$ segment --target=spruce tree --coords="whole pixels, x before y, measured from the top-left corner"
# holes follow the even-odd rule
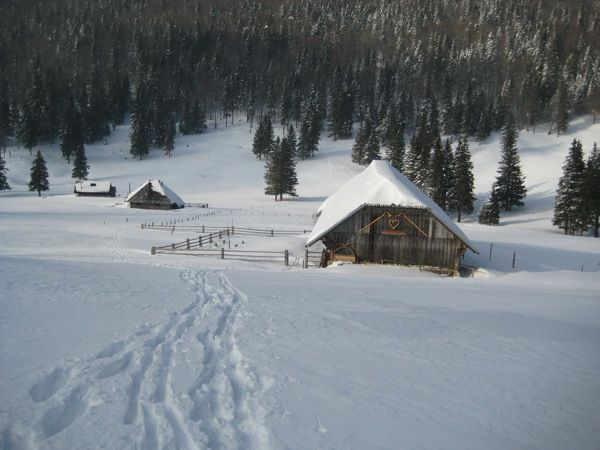
[[[265,195],[274,195],[276,200],[282,200],[284,193],[296,197],[295,187],[298,183],[295,168],[295,163],[288,139],[285,136],[281,141],[277,138],[272,147],[271,157],[266,164],[265,180],[266,184]]]
[[[587,163],[584,178],[584,195],[585,207],[589,215],[594,237],[599,237],[600,205],[600,150],[595,142]]]
[[[404,136],[405,126],[400,115],[398,105],[391,104],[389,108],[386,116],[383,136],[383,140],[387,148],[386,155],[392,166],[401,171],[403,171],[405,147]]]
[[[447,212],[449,208],[449,199],[451,188],[453,184],[454,174],[452,147],[448,138],[443,147],[439,139],[436,142],[432,156],[429,186],[429,191],[428,193],[437,205]]]
[[[170,113],[165,129],[164,138],[162,143],[162,147],[168,157],[171,158],[175,147],[176,122],[174,113]]]
[[[6,167],[5,161],[0,153],[0,190],[10,190],[11,188],[8,182],[7,176],[6,173],[8,169]]]
[[[583,158],[583,150],[581,142],[575,139],[572,143],[567,156],[563,165],[563,174],[559,181],[555,203],[554,215],[552,223],[564,231],[565,234],[572,235],[577,231],[582,232],[587,228],[587,214],[584,194],[586,186],[584,182],[585,164]]]
[[[473,165],[471,159],[468,142],[466,136],[460,139],[454,157],[454,181],[450,193],[450,208],[457,213],[457,221],[461,223],[462,215],[472,213],[474,209],[473,205],[476,198],[474,194],[474,188]]]
[[[373,160],[377,160],[381,159],[380,154],[380,149],[379,140],[376,132],[372,132],[366,144],[364,149],[364,153],[363,164],[368,166]]]
[[[270,116],[266,115],[261,120],[255,134],[253,141],[253,146],[252,151],[258,159],[262,159],[262,157],[268,158],[274,139],[274,134]]]
[[[29,191],[37,191],[39,196],[41,196],[41,192],[49,190],[48,173],[45,161],[39,149],[33,161],[31,169],[31,176],[29,184]]]
[[[83,131],[82,116],[76,105],[72,96],[70,96],[67,102],[63,115],[60,136],[60,146],[63,157],[70,163],[72,157],[76,152],[78,148],[84,146],[84,138]]]
[[[551,102],[552,110],[552,122],[554,130],[558,136],[565,133],[569,126],[569,98],[568,89],[562,77],[560,77],[558,88]]]
[[[85,149],[83,143],[76,148],[75,155],[73,165],[72,174],[72,178],[81,181],[87,179],[89,172],[89,166],[87,163],[87,158],[85,153]]]
[[[480,224],[491,225],[496,225],[499,223],[500,215],[500,207],[497,196],[495,192],[495,186],[492,186],[492,190],[490,196],[487,201],[483,203],[480,211],[478,217],[478,221]]]
[[[290,123],[288,128],[287,139],[289,143],[292,153],[293,157],[297,157],[297,146],[298,146],[296,134],[295,130],[292,124]]]
[[[497,195],[502,208],[506,211],[510,211],[513,206],[522,206],[527,191],[524,182],[525,178],[522,173],[517,145],[518,133],[511,115],[509,113],[503,132],[501,158],[497,171],[498,174],[495,183]]]
[[[304,160],[310,157],[313,152],[312,149],[312,141],[310,133],[310,126],[308,120],[302,120],[300,128],[300,133],[297,148],[297,154],[300,159]]]
[[[376,134],[374,127],[372,115],[368,109],[367,115],[363,123],[358,130],[352,150],[351,156],[354,163],[361,164],[365,164],[366,152],[367,145],[372,135]]]

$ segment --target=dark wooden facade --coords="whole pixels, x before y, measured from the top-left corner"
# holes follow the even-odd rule
[[[426,209],[382,206],[365,206],[350,217],[336,226],[323,237],[322,241],[326,248],[327,262],[340,261],[348,261],[413,265],[435,269],[454,274],[459,270],[460,256],[467,250],[466,244],[452,233],[449,229]]]
[[[184,206],[179,206],[177,203],[171,202],[167,196],[153,190],[152,186],[149,182],[141,189],[134,196],[128,200],[131,208],[152,209],[159,209],[164,210],[173,209],[177,209]]]

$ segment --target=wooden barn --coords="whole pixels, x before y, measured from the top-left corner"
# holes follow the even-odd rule
[[[165,210],[183,208],[185,204],[184,201],[171,190],[160,180],[149,180],[143,184],[129,195],[126,200],[131,208],[152,209],[161,209]]]
[[[477,251],[462,231],[439,206],[407,178],[386,161],[373,161],[369,167],[353,178],[324,202],[318,210],[316,223],[306,245],[310,246],[321,240],[325,248],[323,264],[329,264],[336,261],[402,264],[418,266],[454,274],[459,271],[460,257],[469,249]]]
[[[85,180],[75,183],[74,192],[77,196],[115,197],[116,193],[116,187],[109,182],[94,181]]]

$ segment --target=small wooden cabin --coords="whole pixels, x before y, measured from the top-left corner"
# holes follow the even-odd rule
[[[109,182],[92,181],[88,180],[84,180],[75,183],[74,192],[77,196],[86,196],[109,197],[115,197],[116,193],[116,187]]]
[[[131,208],[152,209],[161,209],[165,210],[183,208],[185,205],[184,201],[171,190],[160,180],[148,180],[128,196],[126,201]]]
[[[459,271],[460,257],[469,249],[476,251],[461,229],[428,197],[415,185],[386,161],[374,161],[369,167],[352,179],[325,201],[319,210],[316,224],[307,242],[308,247],[321,240],[325,248],[324,263],[329,264],[336,261],[401,264],[406,265],[415,265],[454,274]]]

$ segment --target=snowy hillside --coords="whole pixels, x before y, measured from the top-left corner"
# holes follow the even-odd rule
[[[316,158],[298,163],[298,198],[277,202],[264,195],[264,164],[251,154],[252,135],[245,123],[195,136],[178,137],[173,159],[156,150],[144,161],[130,160],[127,127],[119,127],[106,144],[86,146],[91,179],[109,181],[117,187],[117,198],[75,198],[69,167],[56,147],[41,147],[50,172],[50,190],[40,198],[26,190],[33,155],[13,147],[6,158],[11,189],[0,196],[0,449],[92,448],[337,449],[480,449],[597,449],[600,437],[600,239],[562,235],[550,222],[558,178],[571,141],[580,138],[587,153],[600,138],[600,126],[579,118],[564,136],[522,132],[518,141],[528,190],[524,208],[502,216],[499,227],[481,226],[471,216],[460,226],[481,253],[467,253],[464,263],[479,269],[473,278],[450,278],[402,267],[345,265],[322,269],[301,267],[305,242],[319,204],[362,168],[349,162],[352,142],[323,140]],[[225,228],[229,226],[298,231],[285,237],[233,235],[212,243],[214,247],[290,252],[291,265],[150,253],[150,248],[199,236],[181,225]],[[160,179],[188,203],[208,203],[209,207],[167,211],[134,210],[123,206],[127,194],[149,179]],[[478,202],[488,196],[500,154],[499,135],[482,144],[471,142]],[[141,229],[141,223],[173,223],[178,226],[167,230]]]

